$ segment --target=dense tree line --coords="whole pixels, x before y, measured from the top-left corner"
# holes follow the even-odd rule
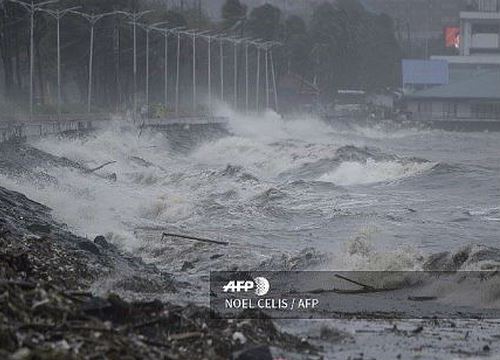
[[[238,0],[228,0],[224,15],[227,26],[242,27],[241,33],[263,39],[282,41],[285,45],[285,53],[281,60],[281,67],[299,74],[308,79],[317,82],[323,93],[330,97],[339,88],[376,89],[398,86],[399,80],[399,68],[401,52],[395,36],[394,26],[391,18],[385,14],[377,15],[366,11],[358,0],[338,0],[334,3],[326,2],[315,8],[311,19],[306,19],[293,15],[284,20],[279,9],[268,4],[254,9],[247,15],[245,23],[243,14],[246,9]]]
[[[394,35],[392,20],[386,15],[378,15],[367,12],[357,0],[338,0],[334,3],[325,3],[318,6],[309,20],[296,16],[284,17],[280,9],[268,4],[249,10],[241,0],[227,0],[222,9],[223,21],[213,24],[199,8],[168,9],[163,0],[64,0],[53,7],[80,6],[79,12],[102,13],[116,10],[133,11],[148,9],[155,10],[141,19],[145,24],[167,20],[171,25],[225,32],[258,39],[279,41],[284,45],[275,51],[277,73],[281,76],[292,72],[318,84],[325,99],[329,102],[339,88],[374,89],[398,86],[400,50]],[[130,108],[133,91],[132,74],[132,29],[127,18],[122,16],[104,17],[95,27],[94,101],[96,108],[111,109]],[[23,8],[11,2],[3,2],[0,6],[0,53],[5,93],[11,100],[25,103],[28,90],[29,31],[29,16]],[[89,44],[89,24],[84,18],[68,14],[61,22],[64,96],[64,103],[73,107],[78,103],[83,103],[87,92]],[[56,65],[55,19],[37,12],[35,39],[35,84],[36,102],[39,108],[49,109],[55,103]],[[151,85],[152,102],[161,102],[163,95],[163,35],[151,32]],[[191,62],[192,52],[189,38],[183,36],[181,51],[182,97],[187,104],[191,83]],[[139,76],[138,89],[144,89],[145,47],[145,34],[142,30],[138,32]],[[201,40],[196,62],[200,79],[205,79],[207,70],[206,65],[207,43]],[[174,62],[176,43],[172,37],[169,48],[171,68],[169,72],[170,94],[175,79]],[[227,77],[231,78],[231,44],[227,45]],[[255,49],[251,49],[251,72],[256,68]],[[213,79],[217,79],[219,69],[214,64]],[[242,64],[243,51],[239,51],[237,61]],[[218,52],[213,49],[213,62],[217,61]],[[226,87],[232,86],[231,81],[227,81]],[[232,93],[230,88],[225,93]]]

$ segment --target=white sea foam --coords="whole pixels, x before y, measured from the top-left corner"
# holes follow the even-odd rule
[[[435,163],[420,163],[414,162],[404,163],[396,161],[376,161],[372,159],[368,159],[365,163],[357,162],[343,162],[334,170],[319,177],[318,181],[327,182],[331,182],[341,186],[360,185],[385,182],[403,179],[426,172],[434,167]]]

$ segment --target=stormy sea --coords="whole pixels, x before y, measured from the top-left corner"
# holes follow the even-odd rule
[[[433,259],[438,268],[452,258],[456,270],[479,270],[500,264],[499,236],[500,216],[500,133],[448,131],[328,122],[307,115],[285,120],[273,111],[257,117],[222,110],[220,114],[230,119],[226,125],[172,127],[165,130],[139,129],[122,120],[113,121],[106,129],[85,135],[31,139],[20,148],[4,152],[0,161],[0,184],[51,208],[54,218],[78,236],[92,239],[99,235],[188,284],[180,293],[144,295],[167,301],[207,305],[209,299],[208,282],[210,270],[421,270]],[[279,325],[299,335],[317,337],[324,347],[328,358],[385,358],[408,357],[438,358],[488,356],[500,349],[500,332],[497,320],[461,320],[346,320],[278,321]],[[162,237],[163,232],[180,233],[227,242],[229,246],[205,245],[177,238]],[[105,293],[113,285],[104,281],[95,284],[93,291]],[[74,163],[94,170],[91,174],[81,171]],[[462,254],[460,263],[456,261],[456,254]]]

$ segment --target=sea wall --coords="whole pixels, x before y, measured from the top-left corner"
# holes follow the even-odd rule
[[[0,143],[11,140],[22,138],[33,138],[51,135],[63,134],[73,132],[84,132],[97,130],[106,127],[115,117],[109,114],[94,114],[90,115],[65,115],[63,119],[51,116],[37,116],[31,121],[27,120],[25,121],[13,120],[0,122]],[[160,128],[173,126],[210,125],[208,126],[227,123],[227,119],[222,117],[208,116],[195,116],[191,117],[162,118],[146,119],[140,119],[136,121],[137,126],[142,127],[156,127]]]

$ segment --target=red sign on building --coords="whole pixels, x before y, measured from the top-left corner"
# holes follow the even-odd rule
[[[460,28],[458,27],[446,27],[445,30],[445,46],[448,48],[459,48],[460,44]]]

